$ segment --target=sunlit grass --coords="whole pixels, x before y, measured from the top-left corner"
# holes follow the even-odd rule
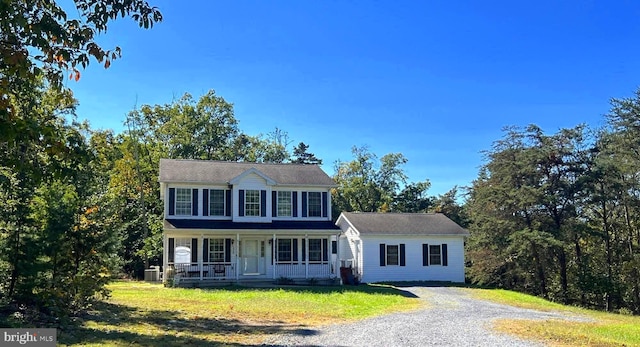
[[[551,320],[547,321],[527,320],[515,320],[503,319],[495,322],[495,328],[499,331],[519,336],[525,338],[539,340],[553,346],[640,346],[640,317],[623,315],[603,312],[562,305],[548,301],[538,297],[500,289],[467,289],[474,297],[519,307],[547,311],[559,311],[569,314],[583,317],[585,321],[565,321]]]
[[[261,344],[268,335],[299,329],[309,329],[317,325],[360,319],[392,312],[416,309],[421,305],[419,300],[406,296],[402,290],[381,286],[335,287],[305,287],[262,289],[231,287],[212,289],[198,289],[166,288],[161,285],[141,282],[117,282],[109,285],[113,295],[83,320],[80,328],[73,328],[59,333],[59,341],[67,345],[110,346],[139,345],[177,346],[192,345],[248,345]]]

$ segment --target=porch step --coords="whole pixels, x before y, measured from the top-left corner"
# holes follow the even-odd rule
[[[288,283],[281,283],[277,280],[269,279],[241,279],[237,280],[231,279],[224,280],[202,279],[204,280],[186,278],[179,281],[177,287],[186,288],[209,288],[231,286],[237,286],[257,288],[278,288],[292,286],[292,287],[307,286],[326,286],[339,285],[340,283],[339,278],[327,279],[315,279],[311,281],[310,279],[294,279]]]

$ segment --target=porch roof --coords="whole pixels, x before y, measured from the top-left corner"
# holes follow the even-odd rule
[[[334,224],[330,221],[273,221],[270,223],[240,223],[227,220],[182,219],[164,219],[164,230],[187,229],[200,229],[223,230],[253,230],[257,229],[262,230],[298,230],[302,231],[307,230],[333,230],[338,231],[339,227]]]

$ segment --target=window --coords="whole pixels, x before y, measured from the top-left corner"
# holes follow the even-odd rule
[[[191,215],[192,209],[192,190],[188,188],[176,188],[176,196],[175,215]]]
[[[225,262],[225,239],[209,239],[209,262]]]
[[[398,245],[387,245],[386,248],[386,265],[399,265],[399,249]]]
[[[260,190],[246,190],[245,195],[245,216],[260,216],[260,208],[261,204],[260,199]]]
[[[278,239],[277,242],[277,258],[278,262],[288,262],[292,261],[293,257],[292,256],[293,249],[292,244],[292,239]]]
[[[322,239],[310,239],[308,240],[309,244],[309,261],[322,261]]]
[[[175,242],[174,251],[174,263],[179,264],[189,264],[192,259],[191,255],[192,239],[188,238],[176,238],[174,242]]]
[[[429,245],[429,261],[431,265],[441,265],[441,246],[439,245]]]
[[[277,191],[277,216],[282,217],[290,217],[292,214],[292,195],[290,191]]]
[[[321,193],[319,192],[308,192],[308,216],[311,217],[321,217],[322,215],[322,210]]]
[[[225,216],[225,190],[215,190],[211,189],[213,190],[209,190],[209,216]]]

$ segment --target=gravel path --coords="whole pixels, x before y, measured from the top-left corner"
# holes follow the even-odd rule
[[[408,287],[403,289],[430,303],[427,308],[411,312],[386,315],[348,324],[339,324],[320,327],[314,330],[305,329],[289,334],[275,337],[267,344],[281,346],[487,346],[544,346],[539,343],[520,339],[492,331],[491,324],[494,319],[506,318],[513,319],[537,319],[584,320],[585,318],[554,312],[544,312],[520,308],[474,299],[461,289],[448,287]]]

